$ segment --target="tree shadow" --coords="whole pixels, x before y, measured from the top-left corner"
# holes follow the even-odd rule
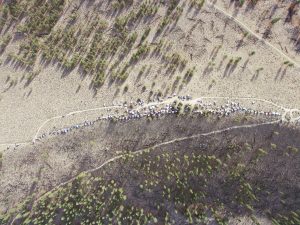
[[[135,83],[139,82],[141,79],[144,73],[144,71],[139,71],[139,72],[135,80]]]
[[[208,64],[204,70],[202,74],[202,76],[206,76],[210,74],[213,70],[213,66],[211,66],[208,62]]]
[[[291,22],[293,17],[297,11],[296,10],[298,4],[299,6],[299,1],[295,1],[293,2],[292,2],[288,8],[288,13],[286,17],[285,22]]]
[[[245,9],[246,14],[247,13],[252,10],[254,10],[258,1],[248,1],[248,3]]]
[[[250,59],[248,58],[244,63],[242,67],[242,71],[243,73],[245,69],[246,69]]]
[[[272,27],[271,22],[266,28],[264,32],[263,33],[262,37],[265,39],[269,38],[270,37],[272,33],[271,28],[272,30]]]
[[[273,5],[271,11],[270,9],[269,19],[271,19],[276,12],[278,8],[278,4],[276,3],[277,4]]]
[[[76,94],[80,91],[81,87],[81,85],[78,85],[78,86],[75,92]]]
[[[8,87],[3,90],[3,92],[7,92],[8,91],[15,86],[15,82],[12,80],[11,80]]]
[[[282,71],[280,79],[283,80],[285,76],[287,71],[287,67]]]
[[[276,81],[279,77],[282,70],[282,65],[277,71],[276,75],[274,79]]]
[[[230,68],[232,64],[229,62],[228,62],[226,66],[223,74],[223,78],[227,77],[231,74],[229,74]]]
[[[180,82],[180,79],[179,76],[177,80],[176,78],[172,85],[172,92],[174,92],[178,86]]]
[[[15,32],[15,33],[12,39],[12,42],[16,42],[21,40],[24,39],[25,35],[24,33],[20,32]]]
[[[5,84],[7,84],[11,78],[12,77],[8,76],[7,77],[5,81]]]
[[[23,71],[28,72],[32,71],[32,67],[14,58],[12,58],[14,57],[9,55],[5,58],[4,63],[4,65],[7,65],[11,67],[16,71]]]
[[[232,74],[234,72],[238,65],[238,63],[234,63],[231,67],[229,71],[229,74],[228,75]]]
[[[217,68],[217,70],[220,70],[224,63],[227,57],[224,56],[220,62]]]
[[[260,72],[261,71],[256,71],[255,74],[254,73],[251,79],[252,82],[258,79]]]
[[[214,47],[209,57],[211,59],[215,53],[216,50],[217,52],[217,47]]]
[[[245,36],[243,36],[243,38],[238,41],[237,40],[236,50],[239,50],[243,45],[244,43],[245,45],[244,40]]]
[[[74,69],[75,68],[67,68],[62,66],[61,69],[61,78],[64,78],[68,76]]]
[[[27,94],[27,99],[32,93],[32,89],[30,89],[30,90]]]
[[[34,79],[39,73],[40,72],[34,72],[32,70],[29,74],[29,76],[27,78],[26,82],[24,84],[24,88],[28,87],[32,82]]]
[[[2,47],[0,47],[0,56],[4,54],[2,53],[4,53],[6,48]]]

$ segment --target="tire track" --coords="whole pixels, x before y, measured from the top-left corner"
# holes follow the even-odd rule
[[[291,62],[296,66],[299,68],[300,68],[300,63],[297,62],[289,56],[283,52],[278,48],[273,45],[262,37],[254,32],[245,24],[236,18],[231,15],[221,8],[215,4],[210,1],[207,1],[206,5],[207,4],[209,8],[213,8],[218,11],[220,12],[242,27],[242,28],[250,33],[260,41],[274,50],[282,56]]]
[[[252,128],[266,125],[275,124],[280,122],[280,120],[269,122],[268,122],[257,124],[244,125],[238,126],[234,126],[217,130],[209,132],[197,134],[196,135],[188,136],[180,138],[176,138],[172,140],[160,143],[155,145],[151,147],[144,148],[131,153],[128,153],[131,155],[137,155],[139,154],[150,150],[153,151],[157,148],[163,146],[186,140],[188,140],[196,138],[203,136],[208,136],[218,134],[236,129],[247,128]],[[77,175],[70,179],[57,185],[50,190],[43,194],[34,201],[31,210],[34,208],[38,201],[55,191],[64,186],[72,182],[77,178],[79,174],[88,174],[96,171],[101,169],[110,163],[122,158],[128,155],[128,154],[124,154],[122,155],[116,156],[106,161],[97,167],[81,172]],[[13,225],[18,215],[17,214],[9,225]]]
[[[22,145],[26,145],[30,144],[34,142],[38,136],[41,130],[45,125],[51,121],[62,118],[77,114],[82,114],[80,113],[95,111],[107,109],[120,108],[127,108],[123,106],[107,106],[105,107],[101,107],[82,110],[73,111],[66,114],[52,117],[44,121],[38,129],[35,134],[31,141],[26,141],[15,143],[1,143],[0,146],[7,146]],[[199,100],[208,99],[224,99],[231,100],[229,99],[235,100],[233,99],[240,100],[247,100],[258,101],[266,103],[270,105],[272,105],[284,111],[284,113],[282,116],[282,120],[286,122],[285,116],[293,111],[300,111],[299,109],[290,109],[282,106],[269,100],[253,97],[232,97],[210,96],[203,96],[191,100],[185,101],[185,103],[189,103],[196,104]],[[174,97],[169,99],[168,99],[161,102],[152,102],[136,108],[135,110],[141,109],[145,107],[171,103],[178,98]],[[300,117],[298,118],[293,118],[292,117],[291,122],[295,122],[300,119]]]

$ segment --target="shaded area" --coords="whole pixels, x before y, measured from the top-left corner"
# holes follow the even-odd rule
[[[100,161],[111,158],[117,153],[129,153],[123,157],[90,174],[82,174],[69,185],[42,199],[33,208],[34,214],[27,214],[33,205],[30,199],[20,208],[20,216],[14,224],[20,224],[24,221],[37,221],[41,223],[68,224],[78,224],[99,221],[107,225],[111,221],[130,224],[130,218],[146,225],[150,220],[152,224],[169,222],[173,224],[202,224],[212,220],[217,224],[227,224],[230,219],[248,215],[254,221],[257,214],[276,220],[281,224],[291,224],[296,221],[299,210],[299,163],[300,133],[299,129],[278,124],[247,128],[234,129],[226,132],[179,141],[153,148],[157,144],[171,140],[175,138],[189,136],[231,126],[258,122],[249,117],[242,117],[238,115],[232,118],[218,119],[212,116],[202,116],[170,116],[150,122],[146,120],[134,121],[127,123],[113,123],[103,124],[94,130],[90,129],[79,131],[73,135],[57,138],[57,144],[54,139],[42,144],[34,150],[52,146],[50,152],[54,151],[58,154],[63,152],[73,159],[78,154],[80,160],[78,172],[101,165]],[[95,149],[100,154],[99,143],[104,141],[106,146],[102,153],[102,159],[96,158],[93,152],[85,149]],[[132,154],[138,149],[147,149],[143,154]],[[88,146],[83,143],[90,143],[94,142]]]

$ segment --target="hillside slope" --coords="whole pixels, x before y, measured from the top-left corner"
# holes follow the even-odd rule
[[[274,2],[263,5],[260,0],[257,7],[247,8],[249,1],[242,8],[234,3],[229,7],[218,0],[213,7],[210,1],[181,1],[177,0],[161,1],[99,1],[37,1],[15,0],[1,6],[2,27],[1,31],[2,41],[2,51],[0,71],[1,94],[0,99],[0,124],[3,128],[0,132],[0,144],[29,141],[42,123],[48,118],[73,111],[98,107],[105,103],[111,105],[113,101],[129,100],[138,96],[146,100],[160,95],[167,96],[174,93],[189,94],[195,97],[206,96],[239,97],[254,97],[270,100],[288,108],[300,108],[299,95],[299,68],[297,64],[299,57],[294,44],[286,40],[286,26],[294,26],[293,31],[298,29],[296,25],[279,19],[271,29],[277,34],[279,30],[285,30],[282,35],[268,36],[262,41],[246,29],[256,31],[256,24],[250,23],[253,17],[262,10],[268,10]],[[289,1],[281,1],[277,11],[282,17],[288,13]],[[239,11],[238,18],[242,24],[228,16],[234,8]],[[288,46],[288,53],[278,47],[276,39]],[[296,4],[294,19],[299,8]],[[226,10],[221,12],[218,8]]]
[[[102,122],[95,127],[85,128],[63,136],[50,139],[32,147],[21,148],[16,151],[11,150],[5,154],[1,172],[1,206],[4,213],[0,224],[6,224],[10,221],[15,224],[111,224],[109,223],[137,224],[272,224],[296,224],[299,219],[299,165],[300,129],[276,124],[260,124],[264,122],[250,117],[241,121],[239,116],[220,120],[213,116],[206,117],[199,115],[169,116],[151,121],[145,120],[137,120],[126,123]],[[258,124],[258,126],[247,127],[247,125]]]
[[[260,225],[300,225],[300,128],[300,13],[300,1],[296,0],[67,0],[3,0],[0,5],[0,225],[129,224]]]

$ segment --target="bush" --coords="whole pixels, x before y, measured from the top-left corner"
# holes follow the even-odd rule
[[[140,43],[143,43],[144,41],[148,36],[151,30],[151,28],[149,27],[147,27],[142,36],[141,39]]]
[[[195,7],[193,6],[195,6],[199,9],[201,9],[203,6],[205,2],[205,0],[191,0],[190,3],[191,1],[191,6]]]
[[[137,52],[132,55],[131,62],[135,62],[139,60],[142,56],[144,56],[150,51],[150,47],[147,42],[144,44],[139,46],[139,47],[137,51]]]
[[[2,38],[2,40],[0,46],[2,49],[5,49],[11,40],[12,38],[12,36],[8,34],[6,35]]]

